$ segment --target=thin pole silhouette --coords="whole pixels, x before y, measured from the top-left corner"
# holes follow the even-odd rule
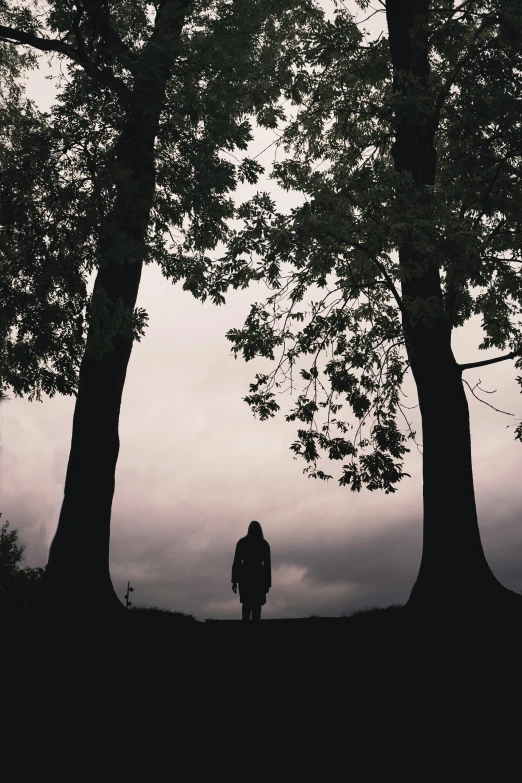
[[[130,581],[128,581],[127,594],[124,596],[126,600],[126,607],[124,608],[128,609],[131,605],[132,607],[132,602],[129,601],[129,598],[130,592],[133,592],[133,587],[130,586]]]

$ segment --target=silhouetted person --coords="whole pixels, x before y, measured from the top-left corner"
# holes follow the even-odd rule
[[[237,542],[232,571],[232,589],[235,594],[239,585],[240,602],[242,603],[242,619],[246,621],[251,620],[260,620],[261,614],[261,606],[266,603],[266,595],[271,586],[271,563],[270,546],[264,538],[262,528],[259,522],[253,520],[248,527],[248,534]]]

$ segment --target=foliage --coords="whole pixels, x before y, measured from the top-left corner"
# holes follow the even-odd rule
[[[306,460],[308,475],[326,480],[332,477],[317,467],[321,453],[344,463],[339,482],[358,492],[362,486],[392,492],[405,474],[402,469],[407,440],[416,438],[399,395],[409,364],[402,324],[402,314],[430,323],[437,314],[438,303],[408,301],[399,294],[404,273],[396,253],[406,238],[438,267],[443,289],[444,316],[452,330],[463,325],[473,314],[481,315],[484,338],[479,348],[508,348],[522,370],[522,276],[522,201],[521,174],[522,52],[517,43],[522,32],[522,11],[515,1],[447,2],[433,4],[429,19],[431,74],[427,89],[413,82],[403,97],[394,88],[388,38],[366,39],[351,13],[339,2],[334,21],[317,16],[302,39],[302,64],[287,95],[297,107],[295,117],[279,132],[288,159],[274,164],[271,175],[282,188],[303,193],[303,204],[283,215],[267,193],[258,193],[234,213],[243,225],[228,236],[226,253],[210,271],[209,287],[218,291],[247,286],[251,280],[264,280],[273,291],[265,303],[253,305],[243,328],[228,331],[233,352],[248,361],[257,356],[278,360],[270,374],[258,374],[245,400],[262,420],[279,410],[275,393],[296,389],[297,397],[287,420],[303,422],[292,450]],[[437,169],[435,186],[413,187],[411,174],[395,170],[391,152],[399,122],[420,118],[435,130]],[[397,427],[399,413],[406,423],[407,436]],[[351,408],[355,425],[343,412]],[[522,425],[515,436],[522,441]]]
[[[339,483],[393,492],[401,477],[407,439],[416,439],[399,394],[409,366],[402,325],[402,313],[430,322],[439,306],[406,301],[399,295],[402,271],[396,251],[414,226],[413,244],[439,266],[449,327],[461,327],[473,314],[481,315],[485,337],[479,348],[510,348],[522,370],[521,293],[520,153],[521,65],[522,12],[515,0],[440,0],[429,12],[431,75],[427,89],[413,82],[402,97],[395,91],[387,36],[370,41],[341,2],[331,22],[313,1],[249,2],[222,0],[186,0],[179,4],[187,13],[156,139],[156,187],[147,240],[147,262],[158,262],[165,276],[200,298],[222,303],[228,286],[245,287],[253,280],[265,280],[274,291],[266,303],[253,305],[244,327],[228,332],[236,355],[280,357],[272,373],[257,376],[246,399],[261,419],[276,414],[276,392],[288,387],[299,392],[288,420],[302,422],[292,451],[306,459],[309,476],[332,478],[317,465],[321,453],[344,464]],[[0,22],[21,34],[0,32],[1,66],[10,76],[11,91],[3,98],[0,263],[2,306],[0,310],[0,390],[32,395],[74,392],[91,306],[85,279],[99,264],[99,246],[123,171],[118,171],[116,149],[125,115],[154,33],[154,14],[165,4],[126,0],[116,3],[37,1],[34,7],[0,2]],[[240,181],[256,182],[261,168],[255,160],[234,158],[251,140],[251,118],[267,129],[287,120],[279,101],[281,95],[297,109],[284,128],[281,141],[289,157],[273,166],[272,176],[283,188],[303,193],[303,204],[283,215],[265,192],[235,208],[229,195]],[[17,80],[21,69],[32,64],[17,58],[23,35],[47,37],[55,56],[67,62],[67,73],[57,77],[58,99],[50,114],[41,114],[23,98]],[[413,188],[410,174],[394,170],[391,152],[398,124],[410,117],[434,124],[438,171],[434,187]],[[139,340],[148,318],[142,309],[129,316],[116,308],[102,351],[111,350],[112,335],[129,330]],[[123,261],[128,250],[121,237],[111,236],[113,253]],[[226,254],[215,264],[208,254],[224,241]],[[230,229],[230,218],[242,220],[242,229]],[[398,428],[398,414],[406,422],[407,436]]]
[[[21,568],[20,564],[24,558],[25,546],[19,543],[19,533],[17,528],[9,529],[10,522],[6,521],[0,528],[0,605],[4,608],[25,608],[29,599],[39,585],[44,573],[45,569],[28,567]]]
[[[57,130],[50,127],[30,102],[20,99],[17,105],[12,102],[6,107],[2,123],[0,158],[0,274],[2,297],[0,312],[0,386],[11,389],[17,395],[28,394],[31,399],[43,392],[51,396],[56,392],[69,395],[74,391],[84,338],[84,311],[87,293],[84,270],[88,255],[85,247],[90,231],[87,227],[88,216],[78,212],[78,191],[82,188],[75,176],[68,182],[61,178],[60,163],[63,153]],[[71,218],[81,230],[67,231]]]
[[[100,243],[110,238],[113,256],[123,262],[130,252],[125,239],[111,232],[107,220],[115,200],[117,184],[124,182],[126,172],[118,169],[118,142],[131,101],[146,103],[148,97],[135,95],[145,68],[149,77],[159,65],[150,54],[155,44],[155,17],[168,3],[149,3],[139,0],[104,3],[36,0],[32,5],[0,2],[0,47],[7,68],[12,59],[14,92],[3,97],[0,143],[0,347],[0,390],[12,389],[15,394],[40,399],[42,394],[74,393],[88,325],[95,318],[104,318],[102,297],[93,302],[87,288],[88,275],[100,266]],[[179,44],[174,40],[176,62],[167,89],[155,146],[156,188],[146,244],[146,262],[159,262],[164,275],[174,282],[184,280],[184,288],[205,299],[207,292],[204,283],[211,248],[229,235],[227,221],[234,213],[229,194],[239,181],[256,182],[261,169],[255,160],[237,158],[231,150],[244,151],[251,137],[252,118],[262,127],[272,127],[283,114],[279,102],[280,93],[292,83],[292,64],[299,50],[299,30],[318,14],[312,1],[285,0],[275,5],[270,0],[182,0],[175,12],[187,14]],[[50,113],[41,113],[25,98],[16,78],[17,52],[21,44],[49,52],[67,67],[56,77],[57,99]],[[134,340],[143,336],[148,314],[139,308],[131,316],[116,308],[98,352],[111,351],[113,335],[131,330]],[[216,289],[210,293],[215,303],[224,301]],[[35,67],[34,55],[22,64]]]
[[[6,520],[0,529],[0,567],[2,576],[0,584],[4,584],[7,578],[17,571],[20,563],[23,560],[25,547],[18,543],[18,529],[9,530],[10,523]]]

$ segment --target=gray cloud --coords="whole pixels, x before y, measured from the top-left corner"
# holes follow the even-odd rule
[[[412,519],[368,534],[363,530],[351,535],[341,529],[324,534],[319,525],[314,534],[301,538],[298,533],[290,535],[283,529],[271,529],[265,524],[265,533],[272,546],[273,588],[269,595],[263,616],[292,617],[312,614],[333,615],[367,605],[384,605],[406,602],[418,570],[421,551],[421,530],[418,521]],[[128,578],[135,587],[134,599],[139,603],[151,603],[194,613],[200,620],[207,617],[226,618],[239,617],[239,603],[230,588],[230,572],[236,538],[223,541],[220,522],[217,518],[215,541],[202,548],[190,546],[179,530],[144,540],[141,536],[131,537],[120,535],[113,539],[112,574],[116,588],[122,595]],[[514,518],[496,520],[494,542],[502,542],[487,546],[490,563],[498,578],[513,589],[522,589],[522,540]],[[519,541],[515,546],[504,543],[518,535]]]

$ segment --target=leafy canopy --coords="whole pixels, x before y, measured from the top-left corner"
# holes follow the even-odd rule
[[[148,76],[161,66],[154,60],[155,18],[169,1],[150,3],[140,0],[105,2],[62,0],[14,2],[0,1],[0,68],[9,74],[8,89],[2,92],[0,130],[0,391],[11,388],[15,394],[40,399],[42,394],[75,393],[87,327],[93,315],[87,281],[100,265],[100,239],[115,200],[117,172],[115,150],[140,76],[146,67]],[[252,137],[252,121],[271,129],[281,116],[280,93],[292,83],[292,64],[299,51],[299,33],[318,15],[311,0],[180,0],[186,14],[180,42],[174,41],[176,59],[168,84],[156,142],[156,188],[146,243],[146,263],[157,262],[167,278],[204,299],[208,292],[205,286],[210,251],[230,234],[227,221],[235,212],[230,194],[240,181],[256,182],[262,167],[255,161],[231,152],[245,150]],[[22,68],[36,68],[35,51],[46,51],[59,60],[60,74],[56,77],[57,99],[50,113],[41,112],[25,97],[19,81]],[[148,314],[138,308],[130,319],[121,307],[112,318],[111,331],[98,351],[111,350],[111,336],[130,329],[136,340],[143,334]],[[123,260],[128,254],[125,237],[111,237],[115,256]],[[211,299],[220,304],[224,298],[214,288]]]
[[[280,136],[288,159],[274,164],[271,176],[285,189],[303,194],[303,204],[284,215],[267,193],[259,193],[237,208],[235,215],[243,224],[228,237],[226,254],[210,270],[209,287],[216,292],[247,286],[251,280],[263,280],[274,290],[265,303],[253,305],[243,328],[228,331],[234,354],[250,360],[257,356],[278,360],[269,374],[258,374],[245,400],[262,420],[274,415],[278,409],[277,390],[296,389],[297,397],[287,420],[302,422],[292,451],[306,459],[308,475],[326,480],[332,477],[317,467],[321,453],[344,464],[339,484],[394,492],[401,477],[407,439],[416,439],[399,394],[409,365],[400,311],[430,322],[434,314],[431,303],[406,302],[399,293],[403,273],[396,253],[406,239],[439,267],[446,315],[452,328],[461,326],[474,314],[481,315],[484,338],[479,348],[510,348],[522,370],[522,275],[522,190],[521,186],[522,114],[522,10],[515,0],[479,2],[433,2],[429,18],[431,74],[427,89],[413,81],[405,97],[394,91],[388,37],[369,40],[341,2],[332,21],[319,14],[301,37],[301,59],[287,95],[297,109]],[[436,184],[418,191],[408,172],[395,172],[391,152],[400,116],[435,123],[437,163]],[[406,421],[407,437],[398,427],[399,414]],[[356,423],[343,414],[350,408]],[[515,436],[522,441],[522,425]]]

